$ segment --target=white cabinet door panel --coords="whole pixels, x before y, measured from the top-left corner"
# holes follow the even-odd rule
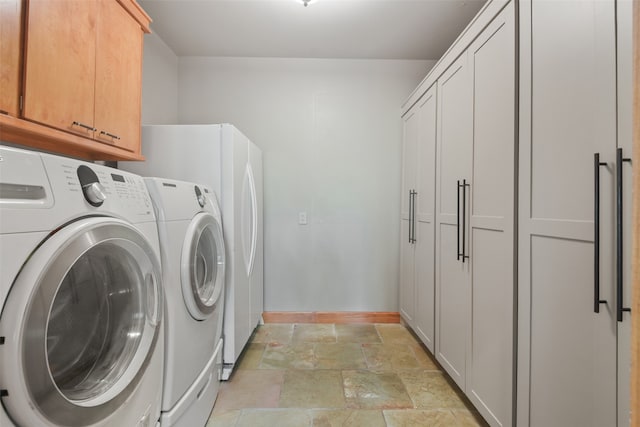
[[[403,153],[403,168],[402,183],[401,206],[401,219],[409,219],[409,210],[410,206],[409,196],[409,192],[416,189],[416,177],[418,165],[418,158],[419,120],[418,114],[414,111],[410,111],[404,118]]]
[[[418,103],[419,108],[418,115],[420,122],[418,153],[419,162],[418,171],[418,188],[416,212],[416,237],[415,250],[416,296],[415,331],[430,351],[434,352],[435,316],[435,192],[436,166],[436,88],[435,84],[425,94]]]
[[[520,2],[521,39],[520,136],[519,302],[518,359],[518,425],[536,427],[579,425],[584,426],[617,426],[617,407],[615,291],[615,234],[614,209],[615,203],[616,77],[615,0],[553,2],[542,0]],[[600,299],[608,301],[599,305],[599,313],[594,313],[594,153],[600,153],[600,161],[606,163],[598,169],[600,180]]]
[[[533,236],[531,240],[531,307],[544,307],[543,311],[533,309],[531,317],[530,416],[530,426],[614,426],[616,417],[615,392],[616,383],[615,362],[615,334],[610,332],[616,327],[608,306],[603,306],[600,314],[593,313],[593,295],[591,287],[593,280],[593,269],[580,267],[584,260],[593,258],[593,245],[589,242],[538,236]],[[584,287],[582,293],[576,285]]]
[[[416,298],[415,331],[429,350],[435,352],[434,342],[435,326],[435,258],[434,249],[435,231],[433,222],[423,222],[419,221],[416,223],[417,233],[415,251],[416,287]]]
[[[437,189],[436,200],[436,357],[460,388],[466,390],[466,360],[470,310],[470,269],[469,262],[463,263],[458,256],[458,249],[463,252],[462,241],[457,239],[465,232],[468,249],[469,236],[463,217],[463,198],[466,204],[467,224],[471,197],[468,190],[464,198],[462,192],[458,193],[458,181],[470,183],[472,154],[472,112],[473,104],[471,79],[466,52],[453,63],[438,81]],[[460,215],[460,222],[458,225],[458,211]]]
[[[415,274],[414,270],[415,262],[415,245],[409,241],[409,221],[403,219],[401,222],[401,228],[400,257],[401,262],[400,269],[400,282],[399,291],[400,313],[406,322],[412,325],[414,317],[415,303]]]
[[[456,253],[456,225],[441,224],[439,231],[439,244],[437,248],[437,283],[436,354],[437,359],[462,390],[465,390],[467,340],[470,308],[469,303],[469,289],[470,285],[469,262],[463,263],[457,260]]]
[[[471,258],[472,274],[469,354],[467,360],[467,394],[484,417],[492,426],[512,425],[513,390],[514,270],[515,146],[515,43],[514,6],[512,2],[498,15],[469,48],[470,66],[473,72],[473,174],[471,220]]]

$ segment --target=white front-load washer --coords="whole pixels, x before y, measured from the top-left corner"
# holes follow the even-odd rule
[[[114,169],[63,157],[22,150],[0,145],[0,423],[1,427],[106,426],[156,426],[160,414],[164,348],[162,280],[156,222],[149,194],[141,177]]]
[[[166,303],[165,341],[166,345],[164,383],[161,422],[162,427],[185,427],[204,426],[214,405],[221,379],[222,359],[222,328],[224,307],[225,277],[225,252],[220,211],[212,190],[205,186],[181,181],[158,178],[145,178],[157,215]]]

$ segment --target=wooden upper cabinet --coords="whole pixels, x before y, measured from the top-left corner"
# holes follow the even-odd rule
[[[23,4],[22,0],[0,0],[0,114],[7,114],[16,117],[19,115],[19,104],[21,73],[20,65],[21,61],[22,17]]]
[[[2,94],[5,87],[4,77],[5,45],[5,21],[9,21],[10,15],[4,11],[6,2],[24,5],[24,65],[23,83],[17,82],[18,94],[21,86],[23,98],[22,112],[15,108],[14,118],[0,114],[0,140],[94,160],[140,160],[141,101],[143,34],[149,31],[150,19],[134,0],[1,0],[2,9]],[[20,47],[21,35],[15,37]]]
[[[24,118],[51,126],[60,130],[69,131],[91,138],[94,136],[94,98],[96,51],[95,46],[96,36],[97,0],[30,0],[28,5],[27,31],[25,65]]]
[[[115,1],[100,1],[99,30],[97,35],[96,52],[95,119],[96,139],[135,152],[140,152],[141,99],[143,34],[138,23],[129,17],[127,12]]]

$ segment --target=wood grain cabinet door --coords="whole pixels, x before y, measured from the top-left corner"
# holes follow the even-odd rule
[[[141,100],[141,85],[143,34],[140,26],[116,0],[111,1],[100,1],[96,49],[95,115],[96,139],[137,153],[140,145]]]
[[[27,15],[25,69],[24,118],[59,129],[76,133],[88,137],[93,137],[94,114],[95,60],[95,43],[97,2],[93,0],[28,0],[27,5]]]
[[[0,3],[0,113],[17,117],[19,113],[20,79],[21,71],[20,67],[21,57],[22,5],[22,0],[2,0]]]

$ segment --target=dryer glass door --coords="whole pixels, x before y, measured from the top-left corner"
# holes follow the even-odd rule
[[[144,236],[125,222],[116,219],[92,218],[79,221],[58,231],[38,248],[23,267],[9,295],[0,322],[2,331],[13,328],[17,332],[7,344],[20,352],[7,351],[7,360],[0,364],[0,376],[6,378],[9,396],[3,402],[19,425],[41,425],[42,416],[54,425],[90,425],[107,417],[126,401],[140,381],[156,345],[162,313],[161,275],[156,254]],[[38,411],[27,411],[11,405],[22,400]],[[20,397],[20,390],[26,391],[26,396]]]
[[[198,320],[203,320],[214,311],[224,287],[225,273],[225,250],[221,224],[211,213],[199,213],[189,225],[183,245],[181,269],[182,288],[186,306],[192,317]]]

